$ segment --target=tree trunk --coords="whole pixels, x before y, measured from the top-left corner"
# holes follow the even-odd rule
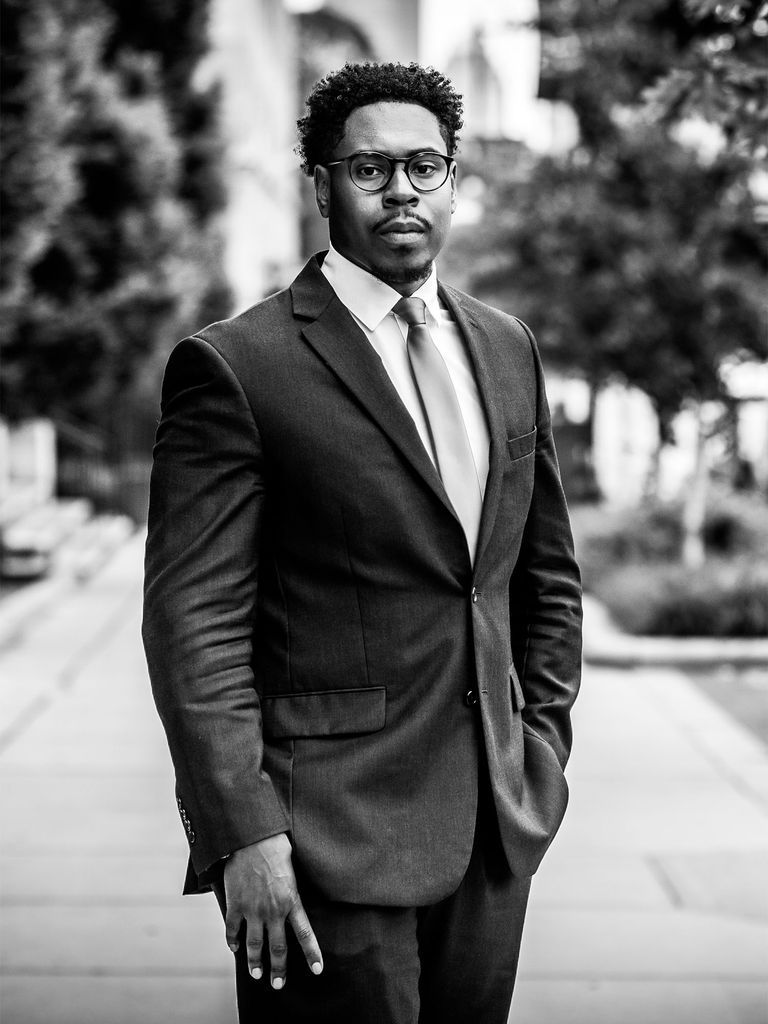
[[[688,569],[696,569],[705,562],[704,531],[708,485],[708,468],[706,455],[707,435],[704,425],[701,407],[697,407],[696,417],[696,445],[694,470],[685,495],[682,518],[683,531],[682,562]]]
[[[658,500],[660,484],[661,454],[663,446],[662,434],[659,429],[655,442],[654,448],[650,456],[646,477],[644,482],[643,491],[645,499],[654,502]]]

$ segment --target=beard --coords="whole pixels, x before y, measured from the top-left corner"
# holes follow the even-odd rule
[[[367,268],[374,276],[393,287],[423,282],[430,276],[433,261],[429,260],[419,266],[411,267],[389,267],[373,264]]]

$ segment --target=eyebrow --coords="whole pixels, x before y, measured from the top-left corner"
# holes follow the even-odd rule
[[[345,159],[355,156],[374,154],[385,156],[392,159],[409,158],[422,154],[433,154],[438,155],[447,159],[453,159],[446,153],[442,153],[437,149],[430,147],[420,147],[399,155],[382,149],[363,149],[354,151],[344,158]]]

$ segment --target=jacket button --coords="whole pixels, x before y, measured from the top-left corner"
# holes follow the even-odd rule
[[[471,689],[466,692],[464,696],[464,700],[465,704],[469,707],[474,707],[478,702],[478,696],[474,690]]]
[[[471,599],[473,603],[477,603],[479,595],[475,587],[473,587],[471,593]]]

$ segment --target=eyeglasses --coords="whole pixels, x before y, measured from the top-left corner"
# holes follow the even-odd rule
[[[436,191],[444,184],[454,163],[452,159],[438,153],[427,151],[408,157],[397,158],[374,152],[359,152],[338,160],[328,162],[323,166],[330,167],[346,163],[352,183],[365,192],[374,193],[382,191],[389,185],[398,164],[403,164],[408,179],[415,190],[424,193]]]

